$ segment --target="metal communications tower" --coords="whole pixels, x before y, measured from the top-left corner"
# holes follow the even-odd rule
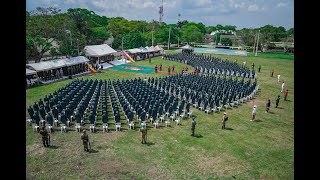
[[[163,21],[163,0],[162,1],[162,3],[160,7],[159,8],[159,17],[160,15],[159,20],[159,24],[161,25]]]

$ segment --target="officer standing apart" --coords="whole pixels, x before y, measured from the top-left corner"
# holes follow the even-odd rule
[[[48,132],[47,131],[44,126],[43,126],[39,133],[41,134],[42,138],[42,140],[44,147],[49,147],[49,141],[50,137]]]
[[[194,136],[195,129],[196,123],[194,116],[192,119],[191,128],[192,134],[190,135]]]
[[[145,123],[143,123],[142,122],[140,131],[142,136],[141,142],[142,144],[146,144],[147,136],[147,129]]]
[[[276,100],[276,109],[278,107],[280,99],[280,95],[279,94]]]
[[[83,130],[83,134],[81,136],[81,140],[83,141],[84,151],[90,152],[89,151],[89,147],[88,149],[89,144],[89,140],[88,135],[86,132],[86,130]]]
[[[268,101],[266,105],[266,113],[268,113],[270,109],[271,103],[270,99],[268,99]]]
[[[257,110],[257,106],[255,104],[252,111],[252,119],[249,121],[255,121],[256,114]]]
[[[222,129],[225,129],[225,125],[227,120],[228,120],[228,117],[225,111],[224,114],[224,115],[222,119]]]

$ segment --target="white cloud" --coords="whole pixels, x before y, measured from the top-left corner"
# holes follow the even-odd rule
[[[66,0],[66,4],[75,4],[75,0]]]
[[[251,5],[248,6],[248,11],[258,11],[259,10],[259,6],[255,4]]]
[[[279,8],[284,7],[288,5],[288,3],[285,3],[281,2],[277,4],[276,7]]]
[[[210,5],[211,3],[211,1],[209,0],[195,0],[197,1],[193,2],[199,6]]]
[[[176,23],[178,18],[178,13],[181,13],[181,20],[185,20],[198,22],[202,22],[207,25],[226,24],[235,25],[239,27],[255,27],[260,26],[255,22],[261,22],[261,25],[268,24],[280,25],[288,28],[292,27],[293,14],[293,0],[164,0],[164,15],[163,20],[167,23]],[[144,20],[149,22],[154,19],[159,21],[159,16],[158,11],[161,4],[161,0],[26,0],[27,10],[30,11],[39,6],[44,7],[49,7],[57,4],[59,8],[61,8],[63,13],[69,8],[85,8],[93,11],[101,16],[114,17],[123,17],[129,20]],[[252,16],[252,12],[255,12],[255,16]],[[286,17],[282,19],[274,17]],[[292,18],[287,18],[289,14]]]
[[[246,3],[245,2],[241,2],[241,3],[237,1],[233,0],[229,0],[229,6],[233,8],[244,8]]]

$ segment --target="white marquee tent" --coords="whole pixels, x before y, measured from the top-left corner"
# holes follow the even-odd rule
[[[38,63],[27,64],[26,66],[30,69],[35,71],[38,72],[45,71],[53,69],[56,69],[67,66],[70,66],[87,62],[90,60],[83,56],[77,56],[79,57],[74,57],[63,59],[59,59],[47,61],[45,61]]]
[[[102,45],[97,45],[85,46],[84,51],[85,49],[85,55],[89,57],[99,57],[109,55],[117,52],[108,45],[106,44],[100,44]]]

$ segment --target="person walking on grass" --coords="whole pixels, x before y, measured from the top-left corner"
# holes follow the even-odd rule
[[[284,93],[284,100],[286,101],[287,100],[288,92],[288,88]]]
[[[228,116],[227,115],[225,111],[222,119],[222,129],[225,129],[225,125],[227,120],[228,120]]]
[[[142,137],[141,142],[142,144],[146,144],[147,136],[147,129],[145,123],[141,123],[141,130],[140,128],[141,135],[141,139]]]
[[[255,121],[257,109],[257,106],[255,105],[253,106],[252,115],[252,119],[249,121]]]
[[[271,77],[273,77],[274,72],[274,68],[273,70],[272,68]]]
[[[285,83],[284,84],[284,80],[281,86],[281,92],[283,92]]]
[[[266,113],[268,113],[270,109],[271,103],[269,98],[268,101],[266,105]]]
[[[191,128],[191,132],[192,132],[191,136],[194,136],[196,123],[195,118],[194,116],[192,119]]]
[[[276,100],[276,109],[278,107],[280,99],[280,95],[279,94]]]

